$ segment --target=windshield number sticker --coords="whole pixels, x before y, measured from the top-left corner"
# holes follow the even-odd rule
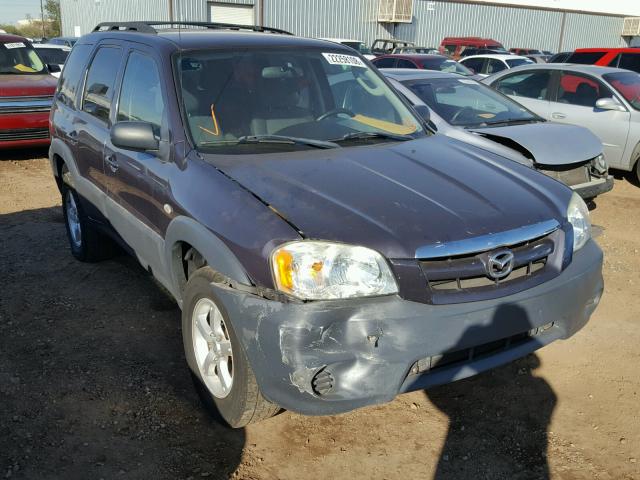
[[[368,68],[361,59],[355,56],[341,54],[331,53],[322,53],[322,54],[329,64],[336,65],[341,65],[357,67],[364,68]]]
[[[21,42],[16,42],[12,43],[5,43],[4,45],[7,49],[24,48],[25,48],[25,44]]]

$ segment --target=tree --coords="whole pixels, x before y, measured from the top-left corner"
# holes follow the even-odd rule
[[[45,14],[48,21],[48,30],[47,32],[50,37],[56,37],[61,35],[61,15],[60,4],[59,0],[45,0],[44,7]]]

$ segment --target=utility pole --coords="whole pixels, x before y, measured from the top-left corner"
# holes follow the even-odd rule
[[[174,4],[173,0],[168,0],[169,2],[169,21],[172,22],[174,21]]]
[[[46,38],[45,32],[44,13],[43,4],[43,0],[40,0],[41,12],[41,19],[42,31],[42,35],[43,39]]]

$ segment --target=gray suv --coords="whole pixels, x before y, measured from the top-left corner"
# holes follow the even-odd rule
[[[63,211],[72,254],[80,261],[98,261],[114,254],[116,243],[129,252],[172,294],[182,311],[182,330],[187,363],[205,404],[215,406],[230,425],[237,427],[271,416],[281,407],[309,415],[331,414],[392,400],[397,394],[461,379],[520,357],[556,340],[570,337],[588,321],[603,292],[602,252],[591,238],[589,214],[584,202],[565,185],[520,164],[428,130],[428,109],[413,110],[367,60],[349,48],[331,42],[295,37],[274,29],[208,24],[141,23],[100,24],[93,33],[79,39],[65,65],[52,106],[50,161],[63,201]]]

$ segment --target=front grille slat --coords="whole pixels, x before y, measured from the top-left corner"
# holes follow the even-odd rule
[[[49,138],[49,132],[48,128],[40,128],[36,129],[8,130],[0,130],[0,141],[13,141],[24,140],[47,139]]]

